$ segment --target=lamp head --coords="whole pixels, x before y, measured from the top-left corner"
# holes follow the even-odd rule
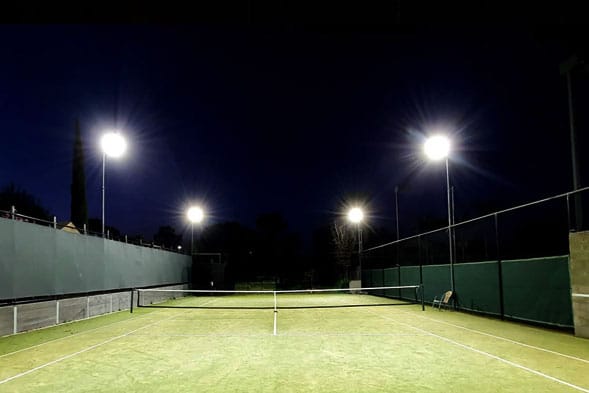
[[[350,222],[355,223],[359,223],[363,220],[364,216],[363,210],[358,207],[354,207],[349,210],[347,217]]]
[[[440,135],[435,135],[427,139],[424,144],[424,152],[428,158],[435,161],[447,158],[449,154],[450,150],[450,140],[446,136]]]
[[[187,212],[187,216],[190,222],[193,223],[199,223],[203,220],[204,216],[204,212],[201,208],[197,206],[194,206],[189,208]]]
[[[121,157],[125,153],[127,146],[126,142],[122,135],[117,132],[109,132],[104,134],[101,140],[101,147],[104,154],[110,157],[116,158]]]

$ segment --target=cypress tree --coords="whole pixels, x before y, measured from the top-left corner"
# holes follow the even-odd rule
[[[88,221],[87,212],[86,189],[86,185],[84,163],[84,156],[79,121],[76,119],[75,128],[75,138],[73,150],[72,182],[71,185],[71,200],[70,219],[80,230]]]

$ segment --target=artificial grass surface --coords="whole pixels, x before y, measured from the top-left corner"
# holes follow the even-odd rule
[[[169,304],[181,306],[203,305],[220,308],[142,308],[131,314],[123,312],[89,320],[7,337],[0,338],[0,392],[360,392],[560,392],[589,391],[589,341],[564,333],[449,311],[439,312],[428,307],[424,313],[418,305],[382,307],[280,309],[277,315],[277,336],[273,335],[273,309],[232,309],[223,307],[255,306],[266,307],[268,298],[249,295],[204,299],[181,299]],[[314,295],[310,304],[321,306],[361,301],[383,304],[383,299],[359,295]],[[295,306],[310,299],[304,295],[289,295],[282,300],[286,306]]]

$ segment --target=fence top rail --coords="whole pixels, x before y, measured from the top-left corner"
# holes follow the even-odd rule
[[[474,218],[447,226],[400,239],[366,249],[361,252],[371,251],[389,246],[409,240],[421,237],[427,235],[443,231],[463,225],[481,220],[499,215],[505,213],[527,207],[562,198],[589,190],[589,186],[578,189],[531,202],[500,210]]]

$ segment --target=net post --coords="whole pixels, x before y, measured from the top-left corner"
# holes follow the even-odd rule
[[[420,284],[420,289],[419,287],[421,294],[421,299],[422,311],[425,311],[424,291],[424,285],[422,284]]]
[[[130,313],[133,313],[134,299],[134,290],[132,287],[131,291],[130,300]]]
[[[276,290],[273,291],[274,303],[274,316],[273,335],[276,336],[277,334],[277,295]]]

